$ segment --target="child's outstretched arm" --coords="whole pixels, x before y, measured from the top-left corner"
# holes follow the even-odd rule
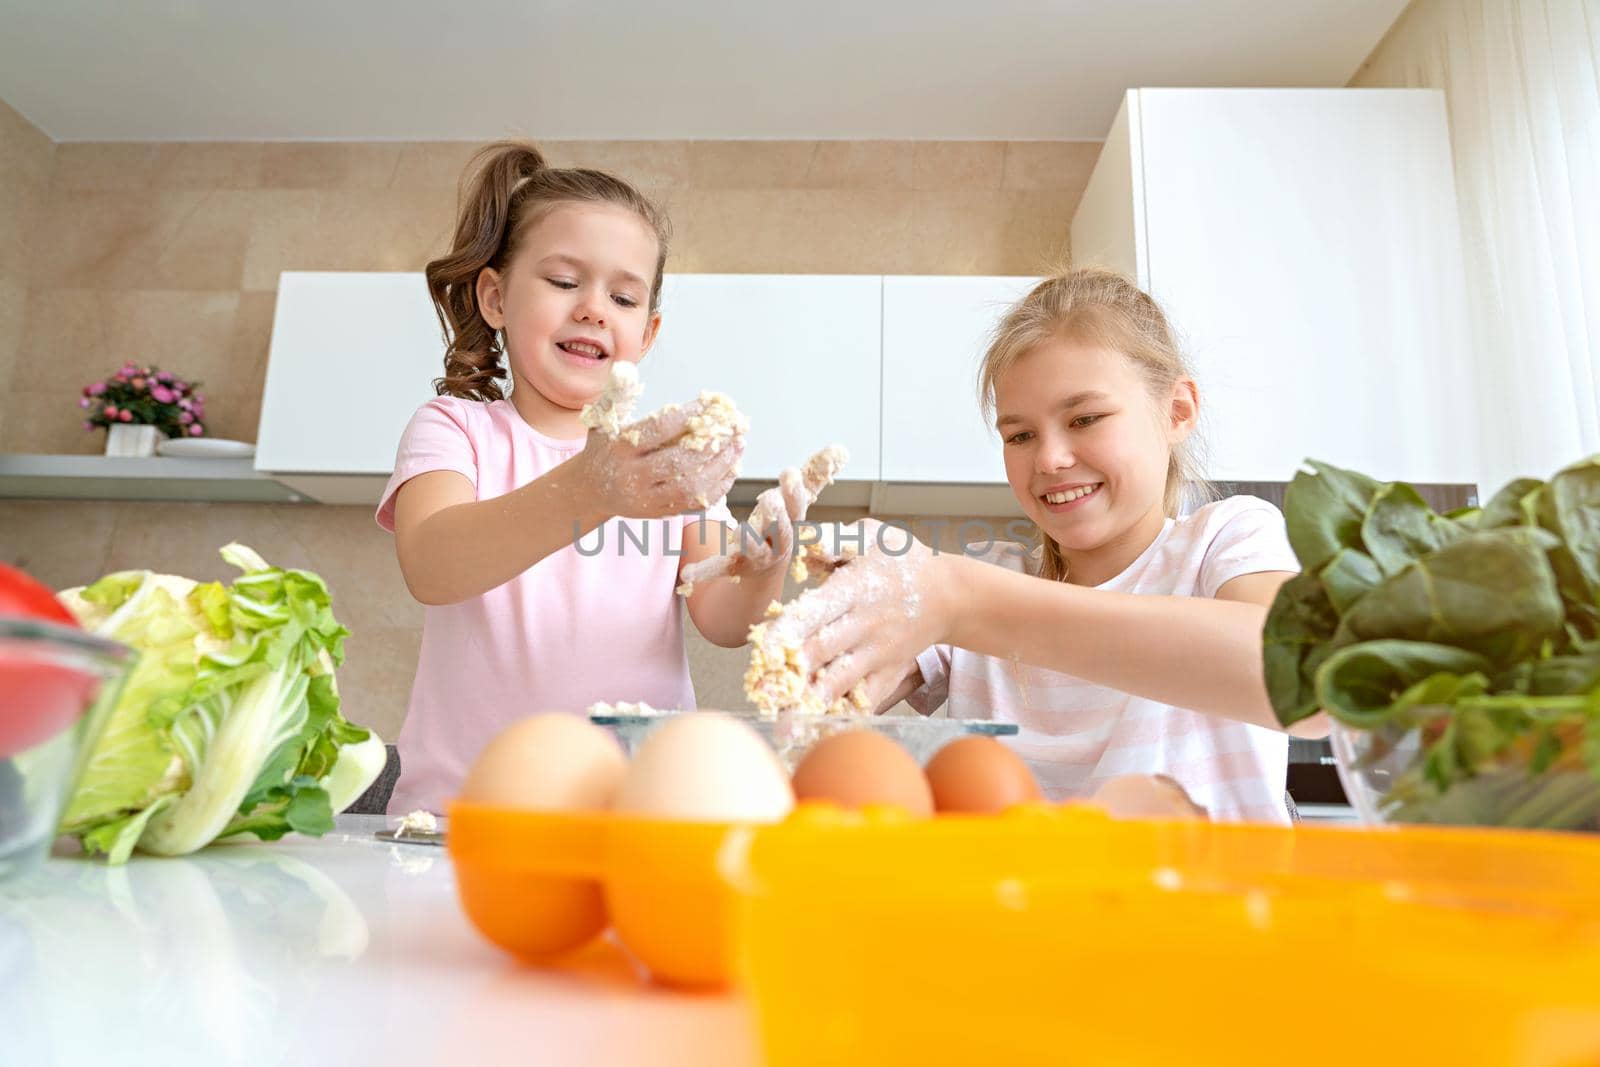
[[[1020,659],[1153,700],[1275,730],[1282,730],[1265,689],[1262,636],[1265,620],[1278,588],[1294,574],[1286,571],[1242,575],[1222,585],[1215,598],[1121,594],[1049,582],[960,557],[949,557],[957,585],[952,597],[958,604],[951,642],[992,655],[1017,655]],[[1326,715],[1316,715],[1286,730],[1296,737],[1321,737],[1328,731]]]
[[[848,451],[836,443],[814,453],[803,466],[782,469],[778,485],[761,492],[747,522],[737,529],[714,523],[691,524],[685,531],[680,572],[691,618],[705,637],[724,648],[745,645],[750,627],[765,618],[768,605],[782,598],[784,574],[800,540],[797,525],[848,460]],[[796,581],[803,580],[807,570],[802,567],[795,575]]]
[[[409,590],[422,604],[453,604],[493,589],[617,515],[646,519],[679,514],[725,495],[732,484],[744,441],[737,436],[712,449],[692,450],[675,443],[701,409],[698,402],[660,412],[631,428],[639,434],[618,437],[591,430],[584,452],[517,490],[496,498],[477,500],[470,480],[455,471],[430,471],[405,482],[395,498],[395,529],[398,561]]]
[[[920,545],[901,555],[872,554],[839,570],[825,585],[794,600],[768,630],[784,640],[802,640],[803,660],[827,702],[862,682],[867,699],[876,705],[900,683],[905,661],[933,643],[947,643],[992,656],[1016,659],[1146,698],[1268,728],[1281,730],[1266,693],[1262,664],[1262,628],[1278,586],[1293,575],[1275,572],[1239,576],[1222,587],[1215,599],[1121,594],[1050,582],[957,555],[935,555]],[[1319,714],[1288,731],[1299,737],[1325,734],[1326,720]]]
[[[750,626],[762,619],[769,603],[781,599],[792,539],[792,534],[787,542],[770,545],[767,553],[757,553],[760,562],[752,562],[749,556],[740,557],[728,573],[735,581],[720,579],[695,583],[687,595],[687,610],[696,627],[705,638],[718,646],[731,648],[745,645]],[[715,521],[686,524],[680,570],[700,561],[736,551],[741,536],[754,536]]]
[[[768,605],[782,598],[784,577],[797,543],[794,524],[803,519],[821,486],[806,487],[797,467],[782,471],[779,485],[762,492],[745,525],[734,528],[710,521],[686,526],[680,574],[690,616],[703,636],[724,648],[744,645],[751,626],[764,618]]]

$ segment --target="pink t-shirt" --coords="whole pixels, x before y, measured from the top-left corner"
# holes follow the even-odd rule
[[[691,515],[649,520],[615,519],[486,593],[452,605],[425,607],[421,647],[408,710],[398,741],[402,772],[389,803],[390,812],[443,811],[482,747],[505,726],[536,711],[582,712],[594,702],[641,701],[656,707],[690,709],[696,706],[684,645],[680,599],[675,594],[683,530]],[[474,484],[478,500],[501,496],[533,481],[580,452],[586,441],[554,439],[528,426],[508,399],[486,403],[440,396],[416,411],[401,438],[394,471],[376,513],[379,525],[393,533],[395,495],[406,481],[428,471],[456,470]],[[733,524],[725,504],[720,501],[706,512],[707,519]]]
[[[1108,778],[1130,773],[1164,773],[1178,780],[1215,820],[1288,822],[1284,798],[1289,737],[1284,733],[1138,697],[1064,674],[938,644],[917,657],[925,682],[907,701],[925,714],[947,704],[949,717],[1017,723],[1020,734],[1006,740],[1029,765],[1048,799],[1088,796]],[[1206,505],[1183,519],[1169,520],[1154,542],[1122,573],[1097,588],[1129,594],[1214,597],[1229,580],[1251,573],[1299,570],[1280,513],[1271,504],[1253,497],[1237,496]],[[1021,572],[1034,569],[1026,548],[1013,543],[1001,543],[978,555],[987,561]]]

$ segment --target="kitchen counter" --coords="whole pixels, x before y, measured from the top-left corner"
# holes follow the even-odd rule
[[[737,996],[675,993],[639,982],[621,952],[608,942],[586,952],[562,970],[538,970],[517,964],[471,930],[456,900],[450,859],[442,847],[380,841],[372,835],[387,824],[382,816],[346,816],[322,839],[291,836],[277,842],[218,845],[186,858],[135,857],[122,869],[59,851],[36,872],[0,890],[0,1062],[31,1067],[97,1065],[449,1064],[688,1064],[723,1067],[758,1063],[753,1028]]]

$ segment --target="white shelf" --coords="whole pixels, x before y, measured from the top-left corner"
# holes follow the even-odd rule
[[[0,454],[0,498],[107,500],[316,503],[315,499],[255,470],[253,458],[213,459],[162,457],[112,457],[88,455]]]
[[[0,454],[0,499],[47,499],[296,503],[376,506],[388,475],[270,474],[253,469],[254,459],[143,458],[36,454]],[[1021,514],[1007,487],[986,485],[891,483],[844,479],[825,490],[817,504],[822,507],[864,508],[879,515],[1006,515]],[[750,508],[759,492],[775,484],[771,479],[740,479],[729,494],[729,503],[737,510]]]
[[[299,503],[376,506],[389,475],[266,473],[253,469],[254,458],[216,459],[39,454],[0,454],[0,499],[50,499]],[[841,482],[825,490],[819,504],[834,507],[867,507],[875,487],[869,482]],[[735,508],[752,506],[759,492],[776,484],[774,480],[740,479],[728,496]]]

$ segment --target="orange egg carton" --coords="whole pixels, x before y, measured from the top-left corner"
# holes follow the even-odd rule
[[[758,827],[506,811],[460,804],[451,809],[450,840],[464,909],[485,936],[525,959],[547,963],[613,925],[622,943],[662,980],[695,986],[743,985],[756,1016],[766,1060],[773,1067],[811,1065],[1339,1063],[1574,1065],[1600,1063],[1600,840],[1585,836],[1468,829],[1287,827],[1116,820],[1082,806],[1025,805],[1001,815],[912,819],[890,808],[853,812],[808,803],[781,824]]]
[[[468,918],[488,939],[527,963],[548,964],[596,939],[608,926],[655,977],[667,983],[691,987],[723,987],[731,982],[734,970],[736,898],[730,880],[721,875],[718,859],[732,838],[749,834],[752,828],[724,823],[679,822],[618,815],[528,812],[456,801],[450,808],[447,844],[456,872],[458,892]]]

